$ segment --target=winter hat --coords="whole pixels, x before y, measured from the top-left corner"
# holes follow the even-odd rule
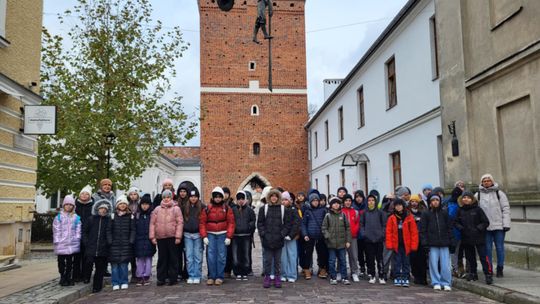
[[[316,200],[318,201],[320,200],[319,195],[318,195],[314,193],[310,195],[309,198],[309,202],[311,205],[312,201]]]
[[[345,194],[343,198],[343,202],[348,199],[350,199],[352,202],[353,198],[352,195],[348,194]]]
[[[108,211],[111,209],[111,203],[106,199],[100,199],[95,203],[93,208],[92,210],[92,214],[96,214],[97,215],[99,209],[104,208]]]
[[[267,186],[263,188],[261,195],[261,199],[266,199],[267,196],[269,192],[272,188],[271,186]]]
[[[227,187],[222,187],[223,192],[225,195],[225,193],[229,194],[230,197],[231,192],[229,188]]]
[[[216,187],[212,190],[211,194],[213,199],[214,198],[218,196],[221,196],[223,199],[224,195],[224,192],[222,188],[220,187]]]
[[[342,202],[342,201],[339,197],[335,196],[334,198],[333,196],[330,200],[329,205],[331,206],[335,203],[339,204],[341,208]]]
[[[401,205],[405,206],[405,202],[402,199],[398,198],[396,199],[395,199],[393,203],[395,207],[397,205]]]
[[[127,193],[127,195],[130,195],[131,193],[135,193],[139,194],[139,189],[135,187],[131,187],[131,189],[130,187]]]
[[[121,195],[117,198],[116,202],[116,206],[118,206],[123,203],[127,205],[128,204],[129,204],[128,200],[126,196],[127,195]]]
[[[251,205],[252,203],[252,195],[250,191],[244,190],[245,194],[246,194],[246,198],[248,205]]]
[[[446,194],[444,193],[444,189],[441,187],[435,187],[432,192],[435,193],[442,193],[442,195]]]
[[[344,190],[347,195],[348,193],[348,192],[347,188],[342,186],[343,187],[340,187],[338,188],[336,193],[338,193],[342,190]]]
[[[71,205],[75,206],[75,200],[73,196],[71,195],[66,195],[64,198],[62,205],[62,207],[65,205]]]
[[[494,184],[495,182],[492,175],[488,173],[486,174],[484,174],[481,178],[480,184],[481,183],[482,183],[484,179],[485,179],[489,178]]]
[[[140,204],[147,204],[152,205],[151,197],[149,193],[146,193],[141,197]]]
[[[303,192],[298,192],[297,195],[298,196],[303,195],[301,196],[305,196],[305,193]]]
[[[190,187],[189,186],[188,182],[183,182],[179,184],[178,188],[178,192],[183,189],[184,191],[185,189],[187,193],[188,192]]]
[[[363,198],[365,198],[365,195],[363,191],[361,190],[357,190],[356,192],[355,190],[354,197],[355,199],[356,197],[361,196]]]
[[[245,200],[246,198],[246,193],[243,191],[238,191],[236,195],[236,199],[239,200]]]
[[[80,195],[84,192],[89,193],[87,194],[92,195],[92,187],[89,185],[88,185],[84,187],[83,188],[80,192],[79,195]]]
[[[396,194],[399,198],[400,197],[404,195],[409,194],[411,193],[409,189],[406,187],[401,187],[397,190]]]
[[[284,200],[286,200],[291,201],[291,197],[289,193],[290,192],[284,191],[281,195],[282,202]]]
[[[440,203],[441,199],[440,196],[435,194],[434,194],[430,196],[429,201],[431,202],[433,200],[438,200]]]
[[[327,196],[324,194],[320,194],[319,196],[319,200],[322,200],[327,201]]]
[[[163,186],[167,184],[173,185],[174,184],[172,179],[168,178],[167,177],[164,181],[163,179],[162,186]]]
[[[106,208],[104,209],[109,210],[110,208],[110,204],[108,203],[103,203],[96,205],[98,206],[97,208],[98,210],[102,208]]]
[[[469,191],[465,191],[461,196],[461,199],[465,198],[463,197],[467,197],[472,198],[470,199],[474,202],[476,199],[473,193]]]
[[[427,190],[433,190],[433,186],[432,185],[428,183],[429,184],[424,184],[422,187],[422,191]]]
[[[106,184],[108,184],[112,186],[112,181],[110,179],[106,178],[104,180],[103,178],[100,182],[100,186],[102,186]]]
[[[200,198],[200,194],[198,188],[196,187],[194,187],[188,191],[188,196],[190,197],[194,196],[198,198]]]
[[[161,193],[161,197],[163,198],[167,197],[171,197],[171,198],[173,197],[173,193],[169,190],[165,190]]]
[[[419,195],[415,194],[413,194],[412,196],[411,194],[410,201],[420,202],[421,199],[420,199]]]

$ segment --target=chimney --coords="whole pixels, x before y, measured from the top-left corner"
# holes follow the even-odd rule
[[[324,89],[324,102],[330,97],[335,90],[341,83],[344,80],[342,79],[325,79],[324,81],[323,79]]]

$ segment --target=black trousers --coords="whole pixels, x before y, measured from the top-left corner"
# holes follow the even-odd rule
[[[248,276],[250,269],[250,254],[251,240],[251,236],[235,236],[232,241],[231,247],[233,264],[233,268],[235,275],[239,276]]]
[[[132,279],[137,278],[136,271],[137,268],[136,263],[136,259],[137,258],[133,257],[130,262],[131,268],[131,275]]]
[[[375,270],[375,264],[377,267],[377,271],[380,279],[386,277],[384,270],[383,263],[383,243],[381,242],[374,243],[368,242],[364,242],[365,248],[367,268],[368,274],[375,278],[376,271]]]
[[[486,253],[485,244],[472,245],[468,244],[462,244],[466,258],[467,264],[467,273],[477,274],[477,263],[476,254],[477,252],[481,263],[484,274],[492,274],[492,268],[490,264]]]
[[[65,280],[72,280],[74,254],[70,254],[72,255],[58,255],[57,259],[58,265],[58,269],[62,279]]]
[[[264,262],[263,268],[265,277],[266,276],[270,276],[272,273],[272,269],[273,271],[275,276],[278,277],[281,275],[281,256],[282,248],[277,249],[273,249],[265,248],[263,250],[264,260],[263,258]]]
[[[178,251],[178,247],[175,243],[175,238],[158,239],[157,242],[158,252],[157,275],[157,280],[164,283],[166,279],[169,279],[169,282],[176,282],[178,275],[178,268],[179,264],[178,259],[179,256]]]
[[[319,240],[310,239],[309,241],[304,241],[304,249],[305,253],[303,269],[308,269],[312,267],[313,261],[313,252],[315,248],[317,255],[317,264],[319,269],[324,269],[328,270],[328,249],[323,239]]]
[[[422,284],[427,284],[427,273],[428,255],[425,249],[420,247],[416,252],[411,252],[410,254],[411,272],[414,277],[415,283]]]
[[[366,249],[365,240],[363,239],[357,239],[358,256],[358,260],[360,271],[361,273],[365,273],[366,269]]]
[[[88,261],[85,257],[85,247],[81,242],[80,248],[80,252],[74,255],[73,278],[74,280],[79,281],[83,280],[85,281],[89,281],[91,277],[92,271],[92,263]]]
[[[93,290],[96,291],[101,291],[103,287],[103,278],[107,267],[107,263],[108,257],[91,257],[86,259],[86,260],[91,266],[95,265],[95,271],[93,279]]]

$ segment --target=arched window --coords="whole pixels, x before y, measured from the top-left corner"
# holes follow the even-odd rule
[[[256,105],[252,105],[251,110],[251,115],[254,116],[258,116],[259,114],[259,107]]]
[[[253,143],[253,154],[255,155],[259,155],[260,153],[260,143],[256,142],[257,143]]]

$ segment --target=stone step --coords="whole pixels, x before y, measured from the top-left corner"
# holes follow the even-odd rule
[[[15,255],[1,255],[0,258],[0,272],[9,270],[13,269],[18,268],[21,266],[17,264],[17,260]]]

